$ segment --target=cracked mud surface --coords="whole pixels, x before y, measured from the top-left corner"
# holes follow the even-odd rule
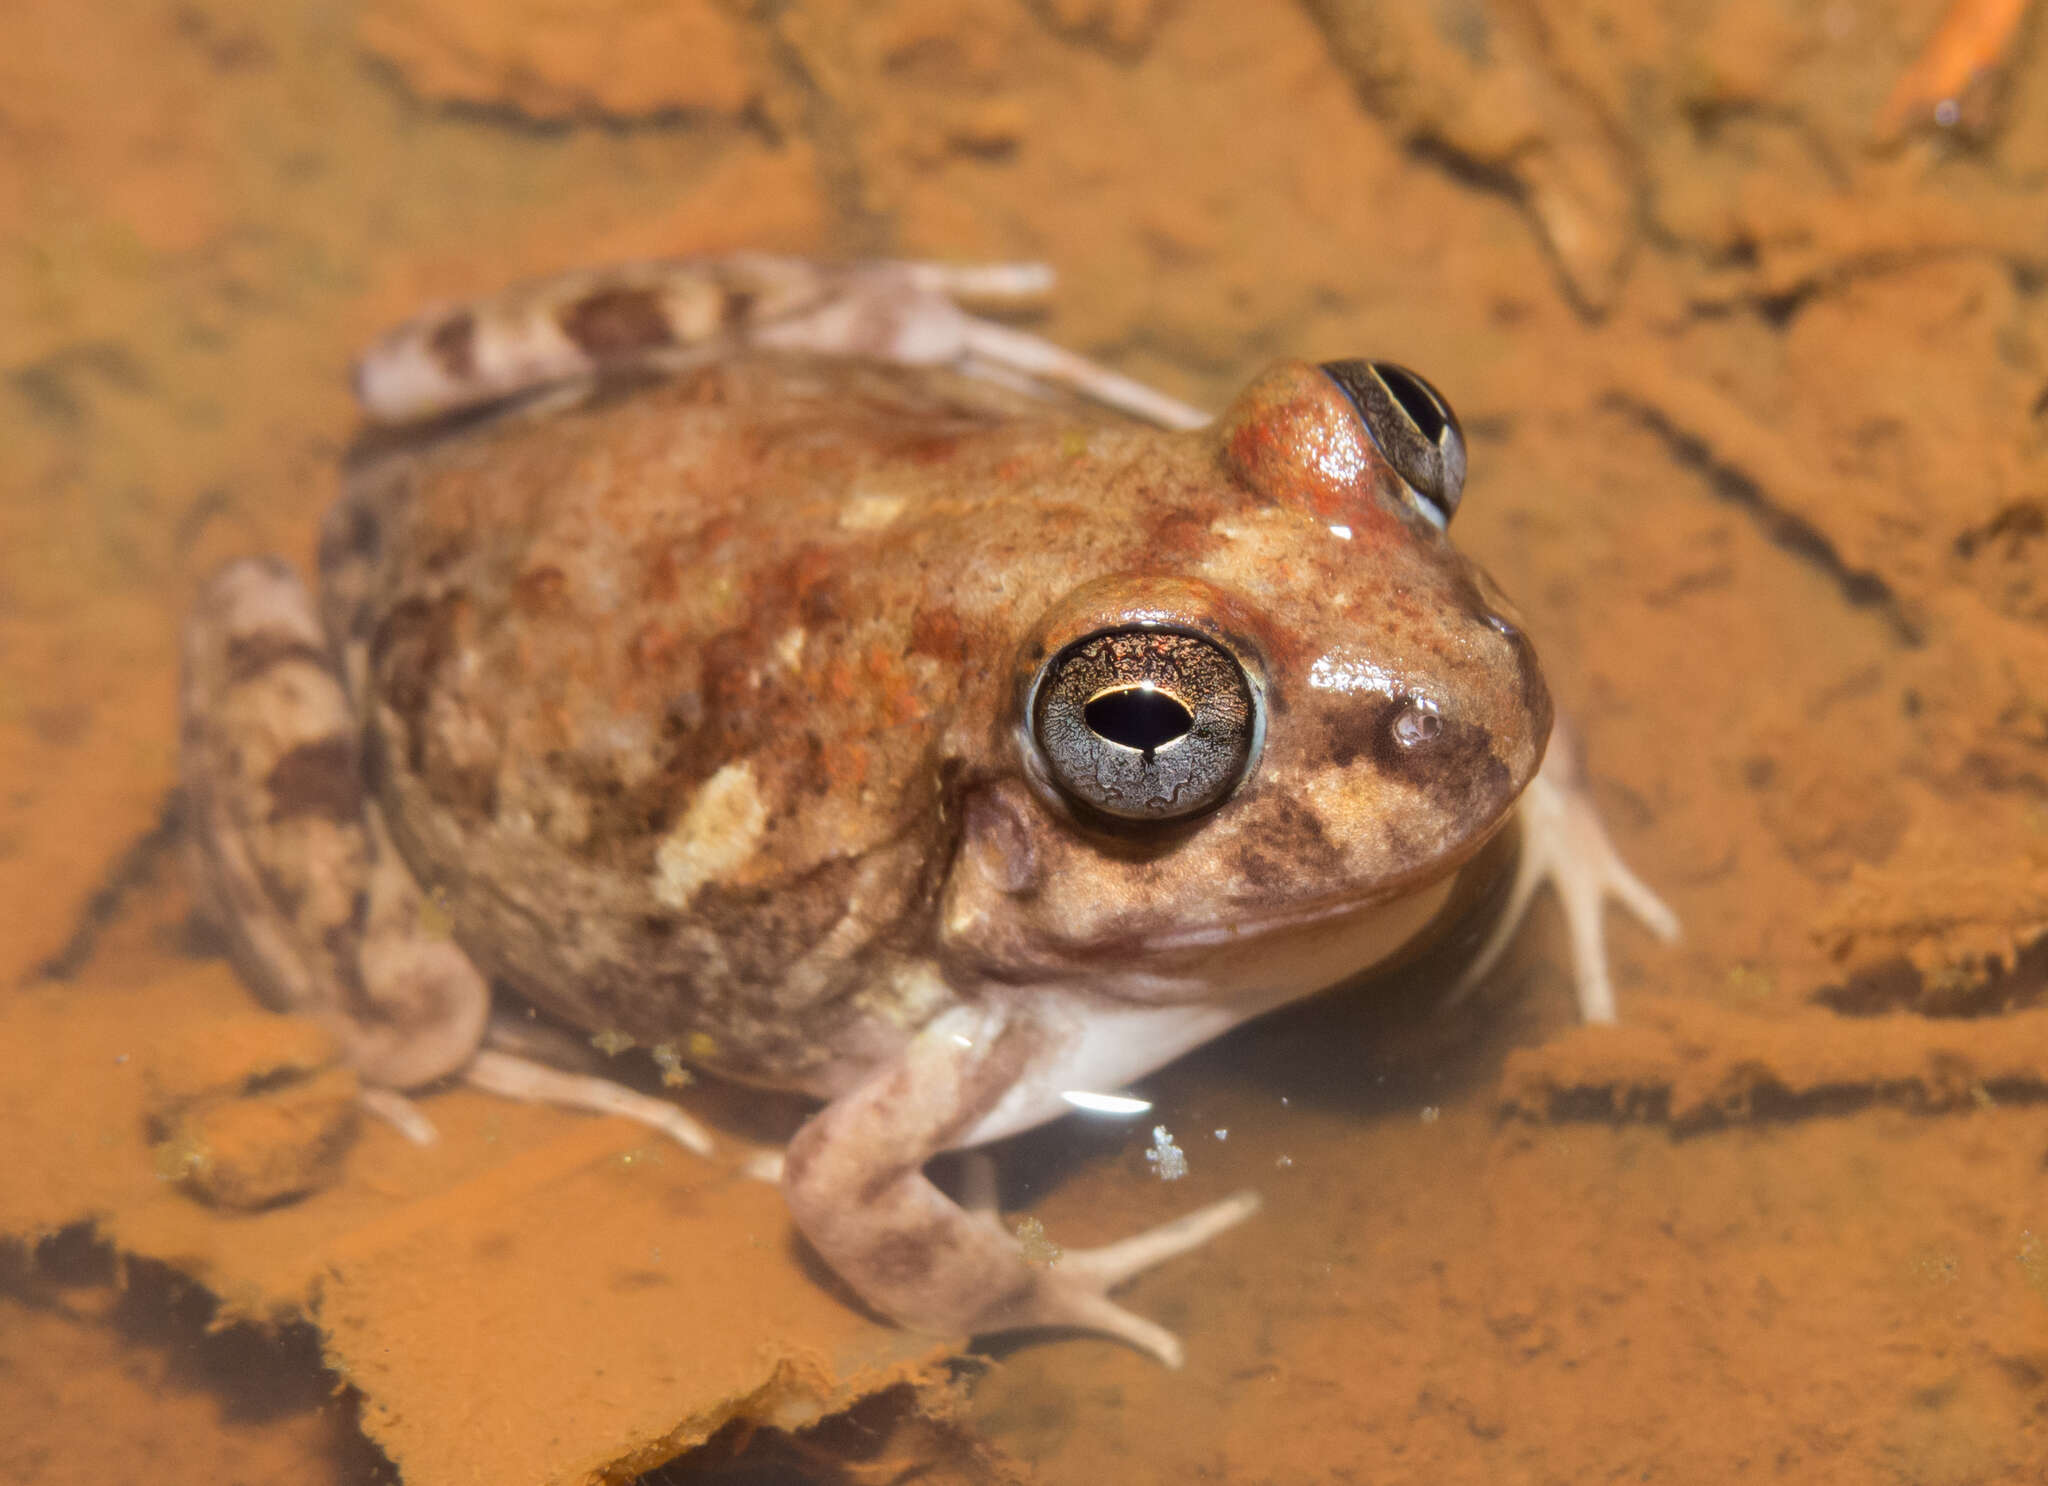
[[[750,1458],[822,1480],[1302,1480],[2036,1481],[2048,1461],[2048,53],[2024,23],[1946,134],[1894,115],[1893,92],[1943,17],[1936,1],[1642,7],[1462,0],[1399,8],[1341,0],[998,0],[562,6],[431,0],[100,0],[20,8],[0,75],[0,892],[15,908],[0,925],[0,1230],[25,1239],[91,1219],[133,1272],[81,1237],[13,1254],[0,1278],[0,1425],[8,1480],[376,1477],[375,1439],[411,1479],[587,1480],[700,1438],[796,1379],[834,1405],[908,1374],[869,1414],[798,1440],[727,1435],[667,1479],[743,1479]],[[1036,329],[1208,406],[1276,356],[1385,355],[1424,370],[1457,405],[1473,445],[1460,537],[1523,607],[1618,843],[1686,921],[1675,949],[1617,928],[1621,1030],[1571,1027],[1560,927],[1541,912],[1486,1004],[1447,1028],[1358,1004],[1314,1004],[1254,1027],[1149,1081],[1145,1128],[1058,1126],[1004,1151],[1006,1205],[1083,1246],[1251,1184],[1269,1203],[1258,1222],[1136,1286],[1132,1304],[1183,1333],[1191,1364],[1177,1375],[1094,1340],[1036,1342],[950,1382],[806,1268],[768,1194],[629,1158],[640,1142],[602,1124],[450,1095],[435,1106],[454,1147],[427,1161],[371,1132],[320,1199],[223,1219],[157,1178],[133,1071],[198,1028],[249,1028],[231,975],[186,934],[176,873],[145,849],[172,776],[174,626],[197,579],[224,556],[273,549],[303,560],[350,427],[348,353],[416,305],[579,262],[736,248],[1052,262],[1063,288]],[[351,1390],[333,1413],[303,1330],[193,1365],[209,1321],[309,1315]],[[1161,1184],[1143,1160],[1156,1122],[1188,1153],[1189,1178]],[[749,1372],[765,1342],[812,1370]],[[170,1301],[182,1274],[214,1286],[218,1301]]]

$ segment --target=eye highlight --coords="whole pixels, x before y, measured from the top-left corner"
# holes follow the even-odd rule
[[[1440,527],[1446,527],[1458,509],[1466,472],[1466,446],[1456,414],[1434,386],[1414,372],[1388,361],[1349,360],[1325,363],[1321,367],[1354,406],[1378,450],[1419,499],[1425,515]]]
[[[1030,738],[1055,785],[1073,801],[1100,814],[1126,821],[1174,821],[1198,815],[1223,801],[1248,773],[1255,747],[1259,704],[1255,686],[1240,661],[1222,646],[1202,636],[1148,625],[1095,632],[1063,648],[1038,672],[1029,706]]]

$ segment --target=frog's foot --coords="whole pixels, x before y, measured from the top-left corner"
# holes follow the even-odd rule
[[[439,1140],[438,1129],[413,1099],[396,1090],[373,1085],[363,1085],[357,1098],[365,1112],[389,1125],[410,1143],[424,1147],[435,1144]]]
[[[1255,1214],[1263,1204],[1257,1192],[1245,1190],[1129,1238],[1093,1249],[1060,1251],[1033,1272],[1041,1278],[1029,1293],[986,1314],[972,1329],[985,1332],[1037,1328],[1076,1328],[1118,1337],[1176,1370],[1184,1363],[1184,1348],[1175,1334],[1110,1301],[1108,1292],[1160,1263],[1193,1250]]]
[[[228,565],[202,590],[186,626],[181,694],[181,776],[189,872],[201,911],[217,923],[243,976],[270,1007],[319,1020],[337,1038],[344,1060],[368,1082],[389,1089],[413,1088],[438,1080],[465,1064],[482,1037],[488,1010],[488,987],[455,944],[427,927],[420,890],[390,844],[362,783],[355,721],[306,590],[284,564],[272,560],[245,560]]]
[[[824,1259],[872,1306],[904,1326],[940,1335],[1036,1328],[1076,1328],[1120,1338],[1172,1366],[1181,1365],[1183,1350],[1173,1334],[1114,1303],[1107,1292],[1151,1266],[1195,1248],[1257,1211],[1260,1199],[1247,1191],[1120,1243],[1035,1258],[1000,1222],[992,1207],[970,1212],[938,1190],[922,1169],[935,1154],[971,1129],[1052,1050],[1048,1034],[1027,1019],[987,1006],[961,1006],[937,1018],[914,1038],[901,1057],[825,1107],[801,1129],[786,1151],[782,1184],[796,1223]]]
[[[1208,420],[1202,412],[1042,339],[966,313],[960,302],[1028,303],[1043,300],[1053,283],[1050,269],[1033,263],[962,266],[886,261],[840,265],[755,254],[648,262],[554,276],[420,316],[381,338],[357,363],[355,389],[366,415],[380,422],[405,423],[489,404],[620,368],[679,368],[752,347],[927,366],[946,365],[1034,391],[1057,387],[1165,427],[1194,427]]]
[[[566,1071],[529,1059],[488,1048],[478,1051],[461,1073],[464,1081],[502,1097],[624,1117],[657,1131],[701,1156],[711,1156],[714,1145],[707,1131],[675,1104],[597,1076]]]
[[[1523,839],[1515,878],[1498,922],[1443,1004],[1454,1005],[1468,997],[1506,950],[1539,888],[1547,882],[1555,887],[1568,926],[1579,1009],[1585,1023],[1610,1024],[1616,1020],[1616,1006],[1607,958],[1603,919],[1606,900],[1615,899],[1655,935],[1669,943],[1680,935],[1677,917],[1628,867],[1606,833],[1573,761],[1570,742],[1560,725],[1543,764],[1521,801]]]

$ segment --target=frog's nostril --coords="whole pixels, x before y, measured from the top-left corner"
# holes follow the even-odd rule
[[[1392,729],[1395,740],[1404,748],[1413,748],[1432,742],[1441,735],[1443,727],[1442,719],[1433,704],[1416,700],[1404,707],[1394,720]]]
[[[1195,717],[1191,709],[1178,698],[1147,683],[1104,691],[1087,702],[1082,713],[1089,730],[1110,741],[1148,754],[1189,734]]]

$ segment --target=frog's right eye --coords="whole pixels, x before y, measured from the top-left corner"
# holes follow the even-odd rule
[[[1259,696],[1247,669],[1226,648],[1203,636],[1148,624],[1093,633],[1063,648],[1039,670],[1029,702],[1029,737],[1040,761],[1062,793],[1087,809],[1125,821],[1173,821],[1198,815],[1226,799],[1250,771],[1259,735]]]
[[[1418,498],[1423,513],[1439,528],[1446,527],[1458,508],[1466,471],[1466,448],[1458,418],[1436,388],[1420,375],[1388,361],[1349,360],[1322,364],[1321,368],[1355,406],[1377,449]]]

